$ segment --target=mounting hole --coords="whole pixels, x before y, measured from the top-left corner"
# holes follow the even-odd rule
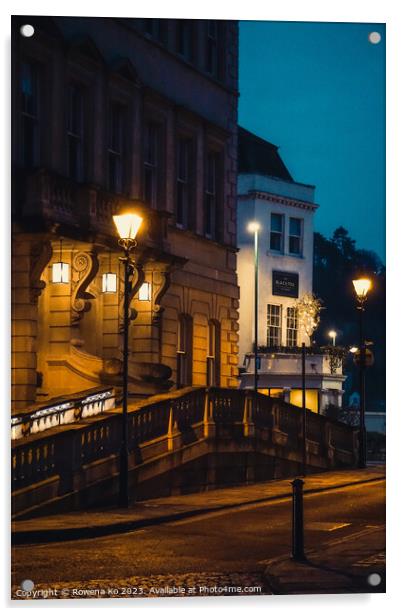
[[[377,573],[373,573],[368,576],[367,581],[369,585],[374,587],[379,585],[380,584],[382,580],[381,575],[380,575]]]
[[[370,43],[375,44],[381,43],[380,42],[381,40],[381,36],[379,32],[373,31],[375,32],[371,32],[368,37]]]
[[[35,31],[34,27],[32,25],[28,24],[25,24],[21,26],[20,31],[21,35],[27,38],[31,37],[34,35]]]
[[[21,584],[21,586],[22,590],[27,591],[29,592],[33,590],[34,586],[34,582],[31,580],[29,579],[25,579]]]

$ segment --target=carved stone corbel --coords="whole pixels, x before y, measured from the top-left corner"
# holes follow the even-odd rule
[[[93,294],[87,291],[88,287],[95,277],[99,268],[99,263],[96,249],[86,252],[80,251],[75,254],[72,260],[72,286],[71,305],[72,323],[75,324],[81,319],[84,313],[89,311],[91,306],[91,302],[95,297]]]
[[[53,252],[51,242],[50,240],[41,240],[43,241],[33,243],[31,246],[30,257],[30,272],[29,276],[30,282],[30,299],[31,303],[35,304],[46,285],[45,281],[41,280],[41,276],[52,257]]]
[[[159,323],[164,309],[161,305],[161,301],[166,292],[170,285],[171,277],[171,272],[170,267],[162,270],[154,270],[152,273],[152,293],[153,297],[152,308],[152,322],[155,324]]]

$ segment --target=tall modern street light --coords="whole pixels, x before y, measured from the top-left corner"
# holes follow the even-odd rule
[[[258,239],[260,228],[260,224],[256,221],[251,221],[248,226],[248,230],[250,233],[254,233],[254,392],[256,397],[258,390],[258,270],[259,252]]]
[[[122,439],[120,453],[119,494],[119,506],[126,509],[129,505],[128,474],[128,383],[129,327],[129,308],[131,284],[130,277],[133,274],[135,265],[130,253],[137,244],[136,237],[143,220],[141,216],[131,211],[127,211],[113,217],[114,223],[117,229],[119,236],[119,245],[124,249],[124,257],[119,258],[124,265],[124,316],[123,339],[123,389],[122,412]]]
[[[353,281],[354,288],[357,299],[357,309],[359,312],[359,372],[360,406],[360,426],[359,449],[359,468],[366,468],[366,439],[365,416],[365,408],[366,404],[365,395],[365,379],[366,357],[366,343],[364,337],[364,317],[365,305],[368,293],[371,288],[372,284],[371,280],[367,278],[360,278]]]

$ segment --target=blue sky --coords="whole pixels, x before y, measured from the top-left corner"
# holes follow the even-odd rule
[[[316,201],[320,206],[315,217],[315,229],[330,237],[336,227],[342,225],[347,228],[359,247],[374,250],[385,260],[385,25],[378,24],[242,21],[240,25],[240,81],[239,124],[280,147],[279,151],[295,181],[316,185]],[[369,43],[368,36],[372,31],[381,33],[381,41],[377,44]]]

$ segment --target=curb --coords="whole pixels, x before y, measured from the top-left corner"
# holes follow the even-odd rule
[[[286,498],[291,498],[292,494],[291,489],[289,492],[238,503],[233,503],[166,514],[149,518],[144,518],[135,520],[102,525],[57,529],[51,529],[19,530],[11,532],[11,545],[19,545],[41,543],[49,543],[94,538],[104,536],[129,532],[138,529],[193,517],[203,514],[212,513],[267,502],[272,502]],[[305,489],[305,495],[331,491],[355,485],[360,485],[386,479],[384,475],[368,479],[343,483],[333,486]]]

